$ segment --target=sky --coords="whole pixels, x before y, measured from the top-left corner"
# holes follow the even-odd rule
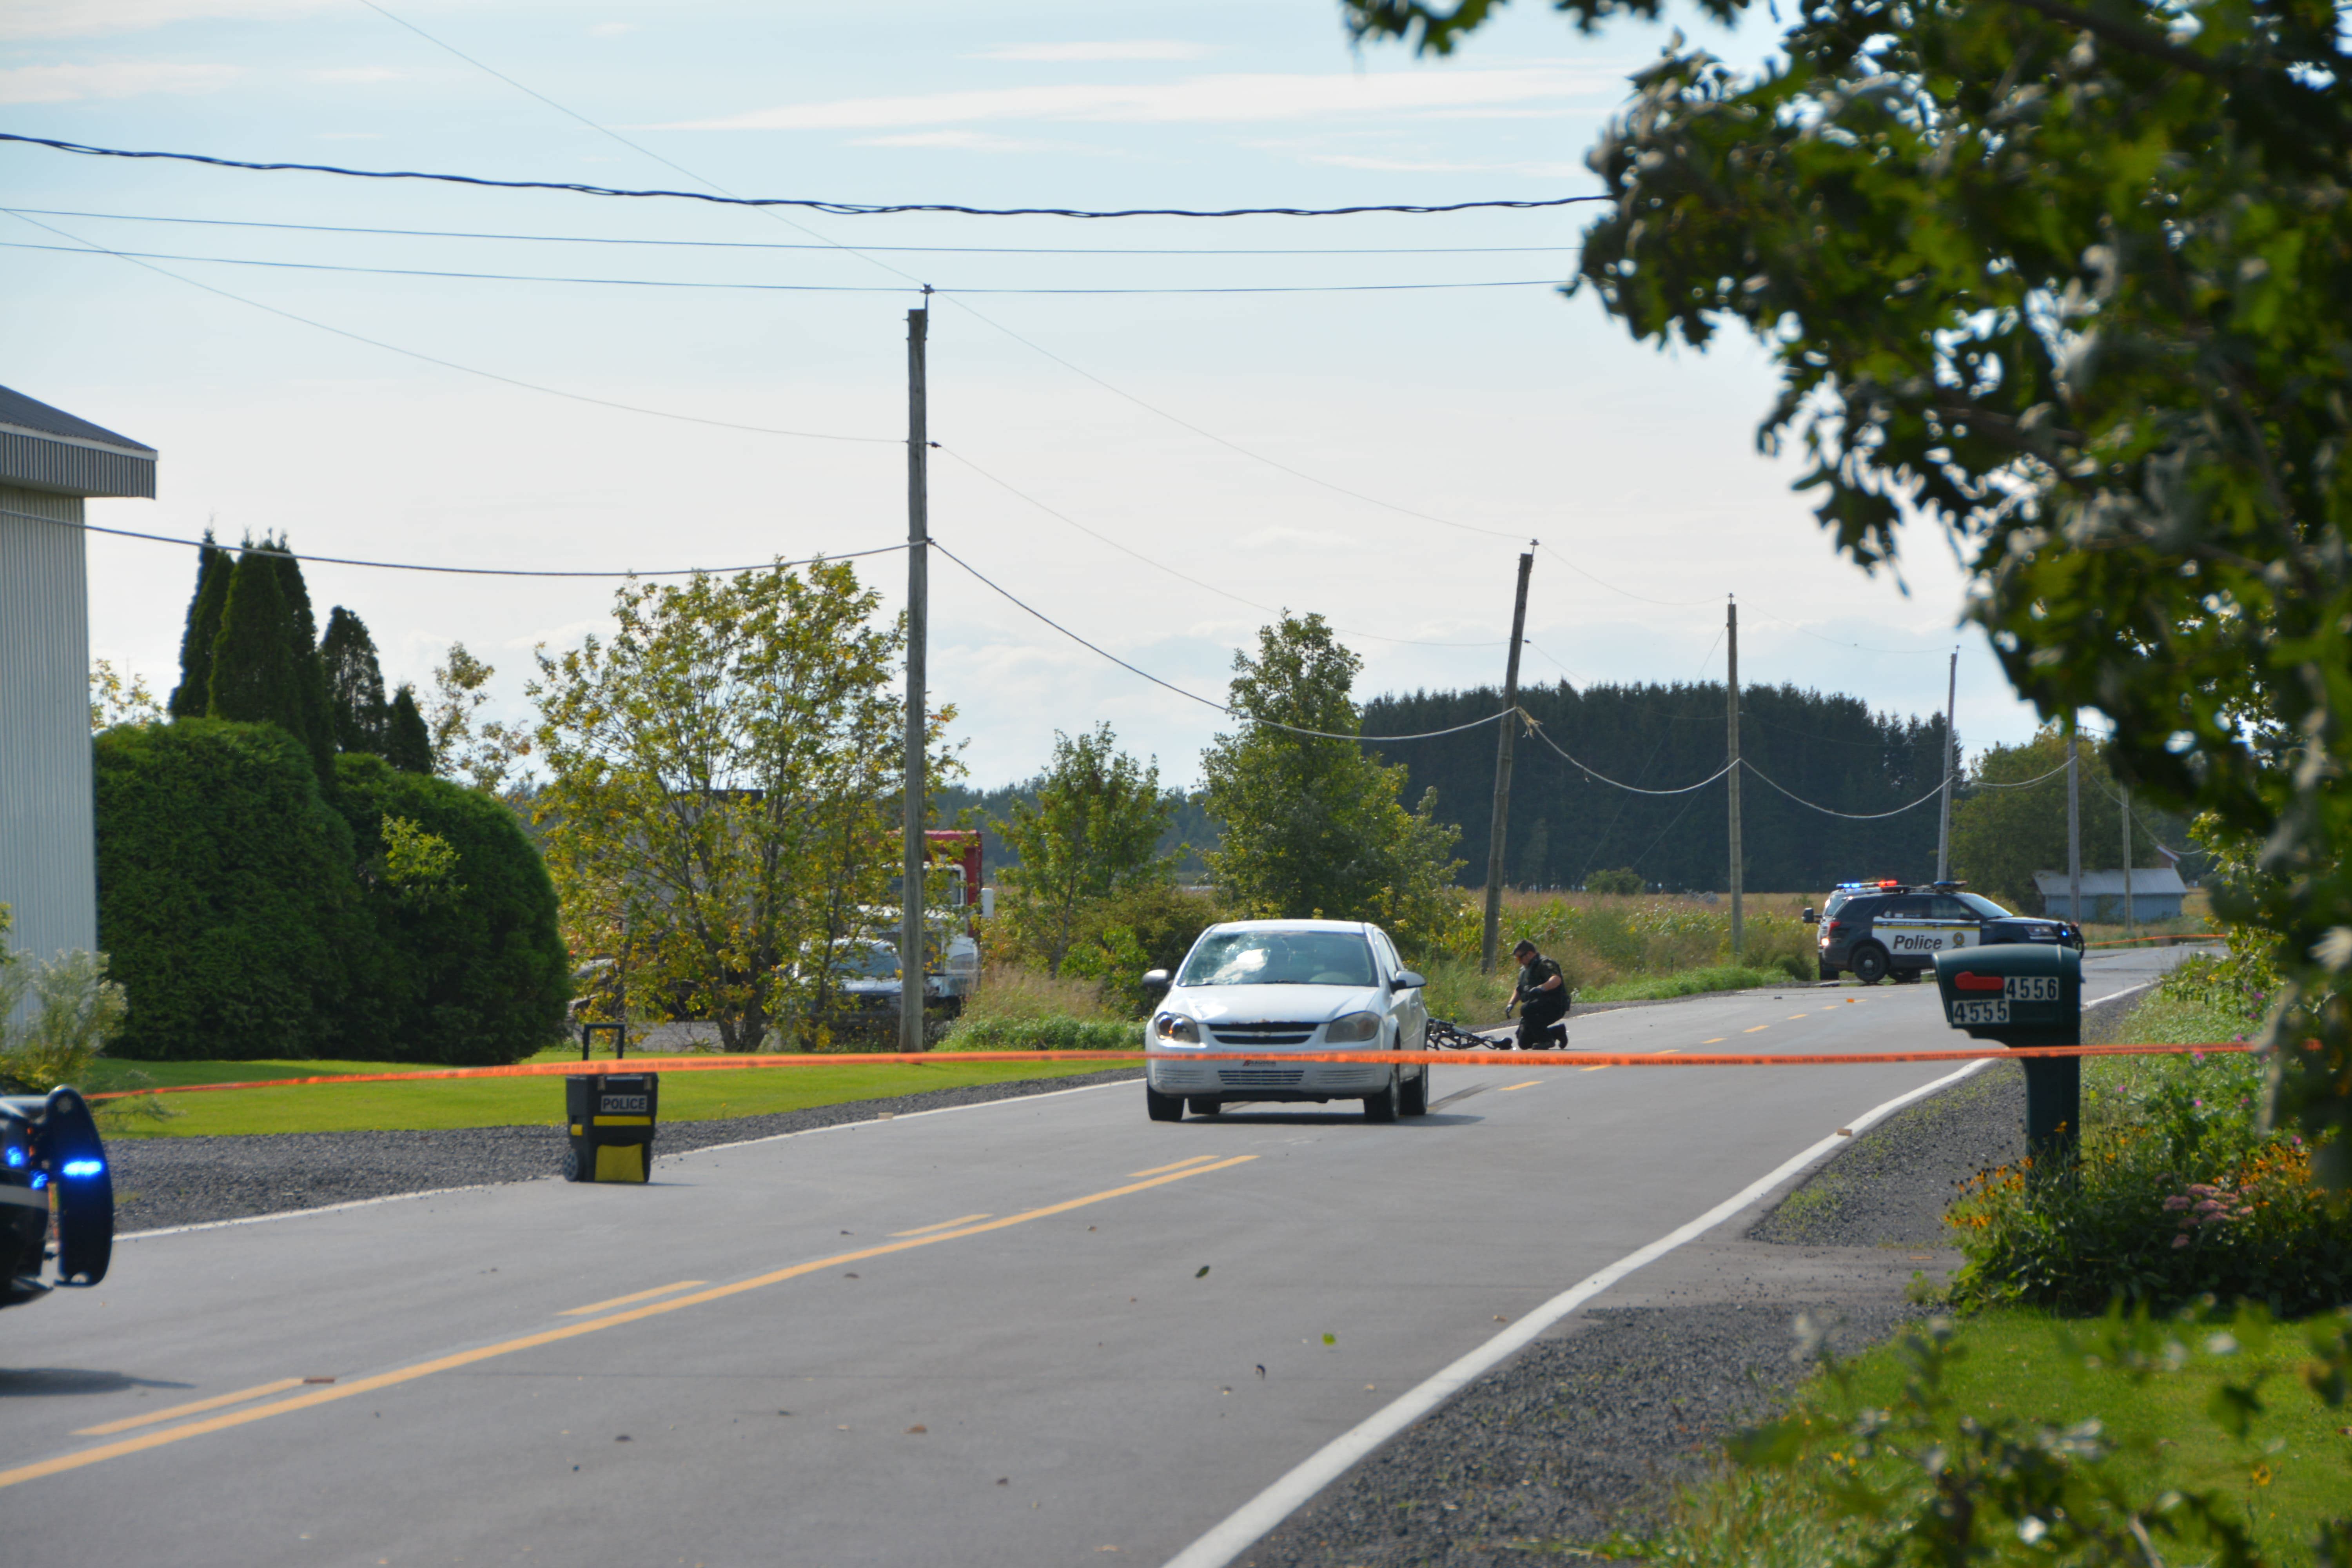
[[[583,572],[725,567],[897,546],[907,538],[907,316],[929,283],[930,535],[1037,614],[1185,693],[1139,679],[933,553],[929,672],[975,785],[1035,773],[1060,732],[1107,722],[1173,785],[1194,784],[1235,655],[1278,610],[1322,612],[1363,659],[1359,696],[1500,682],[1517,553],[1537,539],[1524,682],[1722,679],[1726,598],[1738,596],[1742,681],[1842,691],[1904,714],[1940,710],[1957,647],[1958,731],[1971,752],[2033,731],[1978,632],[1958,626],[1966,573],[1940,534],[1914,528],[1898,572],[1868,576],[1835,556],[1792,483],[1800,463],[1756,448],[1774,377],[1754,343],[1726,334],[1704,354],[1638,345],[1588,295],[1561,296],[1588,209],[1216,220],[834,215],[100,159],[0,143],[0,383],[159,448],[159,498],[89,502],[92,523],[189,539],[286,533],[299,552],[369,560]],[[1446,60],[1349,41],[1329,0],[1210,3],[515,4],[496,0],[14,0],[0,11],[0,130],[100,145],[255,160],[855,202],[1101,207],[1436,204],[1591,194],[1584,154],[1670,29],[1628,25],[1586,39],[1543,6],[1518,6]],[[390,679],[419,682],[456,640],[497,668],[490,714],[525,718],[534,647],[562,648],[609,626],[613,581],[450,576],[311,563],[310,595],[367,621]],[[184,546],[91,536],[92,653],[170,689],[194,566]],[[1686,34],[1736,61],[1758,60],[1771,40],[1681,17]],[[903,555],[858,562],[892,611],[905,602]]]

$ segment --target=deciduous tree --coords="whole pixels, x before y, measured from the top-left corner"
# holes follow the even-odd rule
[[[1143,763],[1119,750],[1108,722],[1075,738],[1057,731],[1052,763],[1038,783],[1034,799],[1014,801],[1009,818],[994,826],[1020,859],[1002,875],[1009,895],[1006,912],[1019,942],[1045,960],[1049,973],[1057,975],[1090,908],[1131,887],[1170,879],[1175,857],[1158,855],[1155,847],[1173,818],[1173,807],[1160,787],[1157,763]]]
[[[1809,0],[1767,68],[1745,74],[1680,43],[1634,79],[1634,100],[1590,155],[1609,200],[1585,237],[1578,278],[1641,340],[1705,346],[1724,326],[1747,327],[1778,361],[1781,390],[1759,435],[1768,450],[1796,442],[1835,546],[1866,568],[1891,562],[1906,520],[1940,526],[1970,561],[1971,604],[2016,688],[2053,720],[2095,709],[2114,721],[2117,772],[2262,849],[2237,910],[2272,932],[2289,988],[2273,1030],[2280,1112],[2301,1118],[2326,1180],[2352,1185],[2352,793],[2343,783],[2352,736],[2352,472],[2341,459],[2352,425],[2352,207],[2346,186],[2352,115],[2341,8],[2324,0]],[[1441,53],[1494,13],[1493,0],[1344,0],[1360,34],[1409,37]],[[1657,16],[1662,0],[1556,0],[1587,31],[1614,15]],[[1744,0],[1702,0],[1720,18],[1747,10]]]

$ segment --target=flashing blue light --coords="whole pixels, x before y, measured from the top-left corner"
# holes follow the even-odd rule
[[[102,1173],[105,1168],[103,1161],[95,1159],[79,1159],[64,1162],[59,1173],[66,1177],[87,1177]]]
[[[11,1146],[0,1152],[0,1161],[4,1161],[6,1166],[12,1169],[21,1168],[26,1163],[27,1156],[24,1149],[15,1146]]]
[[[35,1173],[31,1179],[31,1188],[35,1191],[41,1191],[47,1186],[48,1178],[46,1173]]]

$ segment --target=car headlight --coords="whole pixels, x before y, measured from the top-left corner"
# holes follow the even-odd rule
[[[1332,1022],[1326,1030],[1326,1041],[1334,1044],[1361,1043],[1377,1039],[1381,1032],[1382,1021],[1377,1014],[1363,1012],[1343,1016]]]
[[[1154,1019],[1153,1033],[1160,1044],[1198,1045],[1202,1042],[1199,1026],[1194,1020],[1180,1015],[1162,1013]]]

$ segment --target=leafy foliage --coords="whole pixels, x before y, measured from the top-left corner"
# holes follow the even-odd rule
[[[318,653],[325,673],[335,743],[341,752],[383,753],[388,707],[377,652],[367,627],[357,615],[340,605],[333,608]]]
[[[576,952],[614,958],[633,1005],[717,1021],[727,1050],[755,1050],[780,1013],[821,1020],[832,1012],[835,941],[860,931],[868,908],[885,903],[899,848],[891,826],[903,708],[891,685],[904,631],[873,625],[880,601],[846,563],[816,563],[803,574],[780,567],[668,586],[630,584],[615,594],[614,634],[539,661],[537,741],[551,779],[534,803]],[[940,753],[933,766],[951,775],[952,757]],[[932,716],[934,738],[952,714]]]
[[[1578,277],[1641,339],[1706,345],[1724,325],[1746,326],[1779,361],[1782,386],[1760,439],[1802,444],[1822,522],[1865,568],[1891,562],[1906,516],[1937,522],[1970,555],[1972,605],[2016,688],[2053,718],[2095,708],[2114,721],[2117,772],[2261,848],[2239,912],[2275,933],[2289,992],[2274,1029],[2280,1114],[2352,1135],[2352,800],[2342,775],[2352,736],[2352,572],[2347,572],[2345,370],[2352,354],[2352,208],[2344,184],[2352,111],[2339,7],[2318,0],[1932,1],[1891,10],[1872,0],[1818,0],[1786,31],[1783,61],[1750,77],[1680,45],[1635,79],[1636,100],[1590,156],[1612,201],[1586,236]],[[1354,26],[1444,49],[1491,13],[1484,0],[1441,12],[1416,0],[1349,0]],[[1561,0],[1586,27],[1617,13],[1656,14],[1658,0]],[[2319,1173],[2352,1185],[2352,1136],[2324,1145]]]
[[[2065,764],[2066,746],[2062,731],[2046,725],[2029,742],[1989,747],[1963,784],[1952,815],[1952,868],[1979,892],[2021,911],[2040,912],[2042,903],[2032,879],[2035,871],[2064,871],[2068,864],[2064,773],[2043,778]],[[2084,870],[2116,867],[2120,859],[2123,830],[2122,802],[2107,764],[2106,744],[2092,737],[2080,737],[2077,747],[2079,828]],[[2156,847],[2186,847],[2186,823],[2146,810],[2142,801],[2134,800],[2133,852],[2136,868],[2159,865]],[[2097,915],[2099,909],[2086,894],[2085,910]],[[2160,840],[2150,823],[2167,834]]]
[[[457,642],[451,645],[444,662],[433,668],[434,693],[426,706],[425,721],[430,738],[431,771],[490,794],[503,794],[514,777],[517,767],[532,751],[531,735],[526,727],[491,720],[477,724],[477,711],[489,700],[486,687],[497,671]]]
[[[1459,830],[1435,822],[1433,795],[1410,812],[1398,801],[1406,769],[1383,766],[1351,738],[1361,727],[1350,689],[1361,660],[1337,641],[1320,616],[1286,616],[1261,630],[1256,657],[1237,653],[1229,706],[1260,722],[1214,742],[1202,756],[1208,808],[1226,825],[1223,843],[1209,858],[1223,904],[1237,918],[1320,918],[1379,921],[1409,948],[1448,924],[1457,901],[1447,889],[1459,863],[1450,857]]]
[[[166,713],[147,685],[144,677],[131,671],[127,677],[108,659],[95,659],[90,674],[90,726],[93,733],[121,723],[144,724],[163,721]]]
[[[127,1005],[122,986],[107,978],[107,955],[80,951],[61,953],[47,962],[37,962],[13,949],[7,942],[14,911],[0,903],[0,1078],[16,1092],[45,1093],[58,1085],[86,1083],[91,1063],[121,1029]],[[35,1003],[20,1020],[16,1014],[28,990]]]
[[[383,755],[394,768],[412,773],[431,774],[436,770],[429,731],[415,700],[413,688],[404,683],[399,687],[386,712]]]
[[[168,712],[173,718],[202,716],[207,711],[210,697],[213,651],[226,604],[233,562],[227,551],[215,543],[212,530],[207,526],[199,548],[196,583],[189,608],[180,652],[181,679],[169,699]]]
[[[347,824],[324,802],[306,750],[279,725],[185,718],[171,725],[112,728],[93,742],[100,935],[131,1005],[128,1024],[111,1054],[150,1059],[299,1058],[318,1055],[330,1039],[348,989],[348,964],[367,954]]]
[[[1091,909],[1130,888],[1171,879],[1171,860],[1154,852],[1173,815],[1159,784],[1157,762],[1146,765],[1118,750],[1108,722],[1075,739],[1057,731],[1052,762],[1031,800],[1014,800],[1009,818],[993,825],[1020,859],[1001,877],[1009,896],[1001,913],[1020,945],[1044,961],[1048,974],[1058,974]]]
[[[499,1064],[517,1060],[562,1037],[571,987],[553,884],[520,821],[506,805],[453,782],[398,770],[371,754],[347,754],[338,759],[338,803],[350,827],[365,908],[374,936],[370,962],[354,971],[352,998],[340,1029],[341,1054],[457,1065]]]
[[[1611,896],[1626,896],[1638,895],[1647,890],[1646,879],[1628,867],[1595,871],[1584,880],[1585,890],[1596,894]]]

